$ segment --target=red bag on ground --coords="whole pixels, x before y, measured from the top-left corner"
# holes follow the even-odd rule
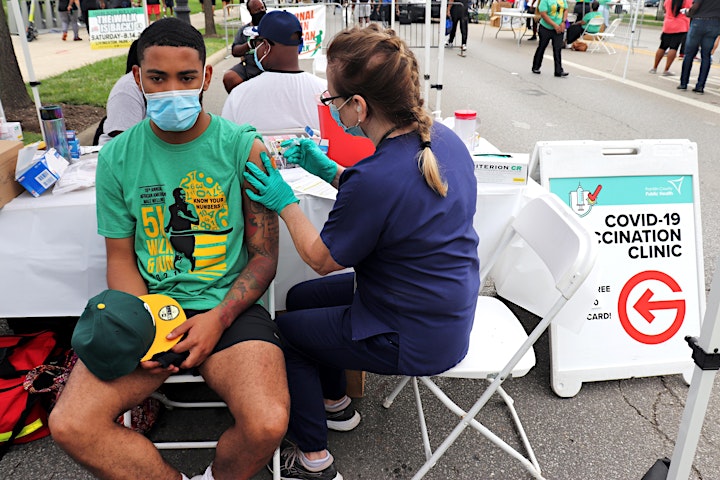
[[[55,334],[50,331],[19,335],[0,335],[0,459],[5,454],[11,444],[28,442],[50,435],[47,423],[47,410],[40,400],[41,396],[29,393],[23,386],[26,375],[32,369],[45,363],[52,356],[57,344]]]

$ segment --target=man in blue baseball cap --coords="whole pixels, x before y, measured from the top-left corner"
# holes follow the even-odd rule
[[[303,36],[302,27],[296,16],[286,11],[276,10],[264,15],[258,26],[258,35],[252,42],[255,62],[259,69],[266,72],[241,83],[231,91],[223,107],[222,116],[227,119],[239,124],[250,123],[260,132],[269,132],[290,129],[301,129],[308,125],[319,131],[318,103],[317,98],[327,88],[325,80],[300,69],[299,62],[299,54],[303,46]]]

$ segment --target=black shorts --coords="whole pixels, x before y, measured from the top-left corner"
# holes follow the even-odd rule
[[[661,33],[661,40],[659,49],[664,50],[678,50],[681,44],[685,41],[686,33]]]
[[[234,66],[230,69],[241,77],[243,81],[247,81],[247,80],[256,76],[263,72],[255,65],[254,61],[249,61],[246,57],[239,63]]]
[[[174,8],[174,0],[165,0],[165,6],[168,8]]]
[[[238,343],[251,340],[256,340],[265,341],[276,345],[280,348],[282,348],[278,329],[276,324],[271,318],[267,310],[262,306],[255,304],[242,313],[223,333],[211,354],[217,353]],[[186,310],[186,314],[188,318],[204,312],[195,310]]]

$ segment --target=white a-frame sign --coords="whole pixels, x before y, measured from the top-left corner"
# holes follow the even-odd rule
[[[570,206],[595,237],[599,248],[596,266],[596,297],[590,310],[582,313],[585,317],[583,328],[576,333],[555,324],[551,328],[552,386],[557,394],[565,397],[574,396],[584,382],[681,373],[689,383],[693,367],[689,348],[683,337],[698,335],[705,304],[705,293],[696,144],[686,140],[637,140],[633,141],[582,141],[538,142],[530,166],[539,166],[541,183]]]

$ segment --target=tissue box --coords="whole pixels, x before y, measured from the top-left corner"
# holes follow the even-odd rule
[[[0,208],[23,192],[23,187],[16,182],[15,177],[15,172],[18,153],[23,146],[22,142],[11,140],[0,140]]]
[[[29,192],[35,197],[39,196],[55,184],[68,165],[68,161],[61,156],[52,148],[40,156],[34,157],[29,167],[27,166],[23,167],[19,165],[16,174],[17,181]]]

